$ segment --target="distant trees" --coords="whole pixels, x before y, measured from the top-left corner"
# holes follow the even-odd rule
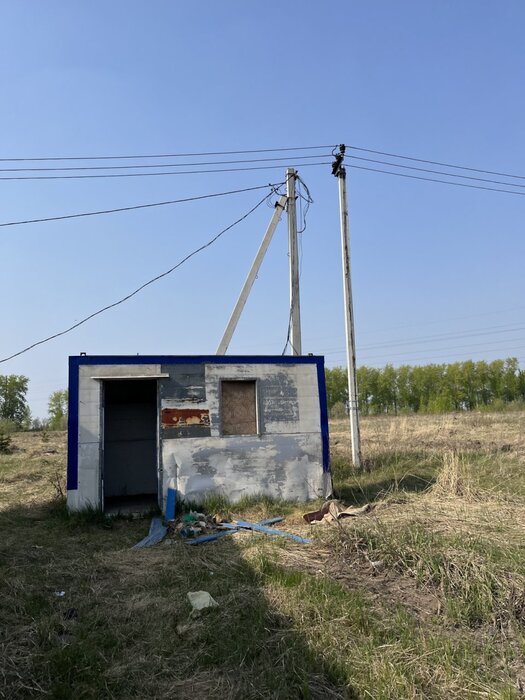
[[[13,375],[0,375],[0,420],[4,423],[8,422],[13,424],[14,428],[19,430],[28,428],[31,420],[29,407],[27,403],[26,396],[28,388],[28,378],[22,375]]]
[[[29,379],[22,375],[0,375],[0,434],[6,436],[10,433],[17,430],[65,430],[67,426],[68,404],[68,390],[58,390],[49,395],[48,406],[49,418],[44,419],[36,418],[32,419],[26,396],[27,395]]]
[[[510,403],[525,401],[525,372],[520,370],[517,358],[491,361],[470,361],[447,364],[431,364],[423,366],[404,365],[396,368],[389,364],[380,369],[363,366],[357,369],[357,378],[360,411],[363,415],[425,412],[436,413],[477,409],[483,407],[501,408]],[[337,367],[325,370],[329,410],[342,403],[345,406],[348,396],[346,368]]]
[[[48,428],[51,430],[64,430],[67,428],[68,406],[68,389],[63,390],[57,390],[50,395],[48,402],[48,411],[49,417]]]

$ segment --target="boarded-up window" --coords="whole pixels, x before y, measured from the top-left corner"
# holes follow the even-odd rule
[[[256,381],[221,381],[221,390],[222,433],[225,435],[236,435],[257,434],[256,385]]]

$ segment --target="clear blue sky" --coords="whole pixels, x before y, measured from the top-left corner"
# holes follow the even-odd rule
[[[119,0],[2,2],[0,29],[0,154],[2,158],[195,152],[344,143],[406,155],[525,175],[523,2],[508,0],[504,3],[447,0],[256,2],[233,0],[196,2]],[[348,176],[358,362],[371,364],[525,357],[523,197],[472,190],[351,169]],[[252,207],[261,195],[252,192],[218,200],[83,219],[0,229],[1,351],[2,358],[111,302],[168,267]],[[0,373],[25,373],[30,379],[30,404],[35,415],[45,416],[48,393],[66,386],[68,354],[213,354],[271,213],[264,206],[214,246],[136,298],[59,339],[0,366]],[[160,201],[281,181],[286,164],[280,170],[163,177],[86,180],[0,181],[0,222]],[[299,169],[314,198],[302,240],[302,311],[304,352],[325,353],[329,365],[344,363],[344,344],[337,183],[328,166]],[[279,354],[284,346],[288,322],[287,235],[284,221],[278,230],[231,347],[232,353]],[[477,335],[415,343],[430,335]]]

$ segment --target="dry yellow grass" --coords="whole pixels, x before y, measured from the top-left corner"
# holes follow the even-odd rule
[[[465,413],[437,415],[380,416],[366,417],[361,420],[361,435],[365,457],[372,460],[378,456],[387,453],[402,453],[418,452],[429,455],[440,454],[446,451],[473,451],[491,455],[503,453],[518,456],[525,467],[525,413],[516,411],[507,413]],[[331,421],[330,429],[331,441],[334,454],[349,457],[348,426],[346,420]]]
[[[109,698],[354,698],[395,699],[436,698],[511,700],[522,697],[525,687],[524,536],[525,532],[524,413],[366,418],[362,422],[363,452],[371,471],[357,475],[349,464],[348,426],[341,420],[330,425],[335,482],[341,496],[352,503],[376,502],[372,514],[333,526],[307,526],[301,518],[306,506],[262,501],[222,507],[230,514],[255,519],[284,512],[288,529],[314,537],[312,547],[278,539],[240,534],[206,547],[189,548],[179,543],[134,552],[129,547],[144,535],[149,522],[103,519],[95,514],[69,519],[64,512],[65,434],[15,434],[15,452],[0,460],[0,698]],[[208,590],[219,603],[219,608],[193,620],[185,593],[199,589]]]

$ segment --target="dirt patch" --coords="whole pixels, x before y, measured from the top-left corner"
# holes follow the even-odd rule
[[[414,579],[387,568],[383,562],[370,562],[357,550],[349,550],[344,553],[336,553],[330,548],[314,548],[306,550],[288,550],[280,553],[280,564],[286,567],[297,569],[318,576],[324,576],[350,589],[365,589],[372,599],[383,606],[403,605],[419,618],[427,618],[440,612],[440,602],[438,596],[430,590],[418,585]]]

